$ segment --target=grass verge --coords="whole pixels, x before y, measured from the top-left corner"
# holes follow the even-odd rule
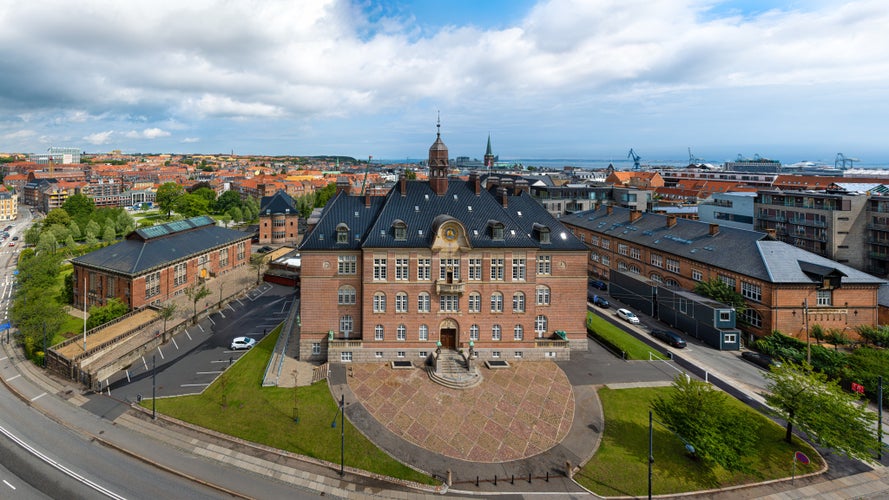
[[[784,442],[784,429],[735,399],[732,403],[754,413],[765,421],[760,430],[754,453],[748,460],[755,468],[755,474],[731,473],[719,467],[711,468],[687,455],[683,442],[663,426],[654,423],[654,436],[653,495],[687,492],[746,484],[791,476],[792,459],[794,451],[803,451],[811,460],[809,465],[796,464],[796,474],[801,475],[819,470],[824,462],[810,446],[795,437],[792,445]],[[599,390],[605,418],[605,430],[600,446],[595,455],[574,477],[578,482],[595,493],[605,496],[627,495],[640,496],[647,494],[648,414],[651,400],[674,389],[668,387],[612,390],[605,388]]]
[[[617,349],[626,353],[626,359],[635,360],[648,360],[650,354],[657,359],[665,359],[662,355],[651,347],[608,321],[592,311],[587,313],[586,325],[588,329],[607,343]]]
[[[335,463],[340,463],[340,418],[336,419],[336,428],[330,427],[339,409],[324,381],[309,386],[293,388],[261,387],[263,374],[280,331],[279,327],[248,352],[200,395],[158,399],[156,403],[157,411],[199,426],[254,442]],[[349,466],[392,477],[428,484],[439,484],[430,477],[414,470],[397,461],[378,448],[345,419],[345,463]],[[150,409],[151,400],[143,400],[142,405]]]

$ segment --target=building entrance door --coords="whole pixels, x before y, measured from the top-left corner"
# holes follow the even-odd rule
[[[442,344],[442,348],[452,350],[456,348],[456,329],[452,328],[442,328],[440,331],[440,339]]]

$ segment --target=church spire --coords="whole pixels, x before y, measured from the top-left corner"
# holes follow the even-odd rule
[[[489,132],[486,151],[484,157],[484,164],[486,169],[491,169],[494,165],[495,157],[492,151],[491,136]]]
[[[436,140],[429,149],[428,164],[430,172],[430,186],[436,194],[440,196],[446,194],[448,187],[448,172],[449,168],[448,151],[447,147],[441,139],[440,134],[440,113],[436,122],[437,131]]]

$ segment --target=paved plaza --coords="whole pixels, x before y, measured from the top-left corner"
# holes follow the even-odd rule
[[[481,385],[470,389],[460,390],[446,388],[431,381],[424,369],[394,370],[386,364],[354,364],[348,383],[356,398],[376,420],[394,434],[424,449],[456,459],[482,463],[499,463],[535,456],[557,445],[566,437],[574,419],[575,401],[571,385],[565,374],[554,362],[523,362],[514,364],[508,369],[486,370]]]

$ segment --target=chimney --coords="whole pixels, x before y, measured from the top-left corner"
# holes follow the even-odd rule
[[[676,216],[674,215],[668,215],[667,218],[667,226],[668,228],[672,227],[676,225]]]
[[[501,203],[504,208],[508,208],[508,192],[507,188],[503,187],[499,187],[497,191],[501,199]]]
[[[610,216],[611,215],[613,214],[613,207],[612,205],[608,205],[606,208],[606,214]]]
[[[486,180],[486,188],[492,192],[496,193],[496,192],[495,188],[499,186],[500,182],[500,181],[499,177],[491,176],[489,176]]]
[[[718,234],[719,232],[719,225],[714,223],[710,223],[709,226],[709,234],[710,236],[714,236]]]
[[[776,234],[776,229],[772,228],[767,228],[766,231],[767,236],[771,239],[777,239]]]
[[[481,188],[481,184],[480,177],[477,172],[472,172],[470,175],[469,180],[471,184],[474,191],[475,195],[480,195]]]
[[[371,197],[370,192],[366,190],[365,192],[365,196],[364,203],[365,207],[368,208],[371,206]]]
[[[347,178],[337,178],[336,185],[335,194],[339,194],[340,192],[344,191],[346,196],[350,195],[351,189],[351,184]]]
[[[507,191],[507,195],[513,191],[514,181],[512,178],[503,178],[500,183],[503,188]]]
[[[630,213],[630,217],[629,219],[630,223],[634,222],[642,217],[642,212],[638,210],[631,210]]]
[[[519,195],[522,192],[530,193],[530,189],[528,181],[524,179],[518,179],[515,184],[515,189],[514,191],[515,195]]]
[[[406,196],[406,177],[403,172],[399,177],[399,184],[401,196],[404,197]]]

